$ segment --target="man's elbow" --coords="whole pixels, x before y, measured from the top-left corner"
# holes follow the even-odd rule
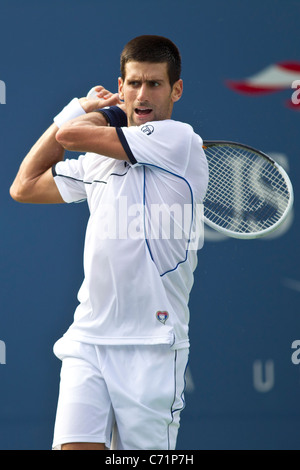
[[[12,184],[9,190],[9,195],[10,193],[11,198],[17,202],[24,202],[24,196],[18,187],[14,184]]]
[[[56,140],[64,149],[69,150],[71,151],[76,149],[76,143],[75,138],[74,131],[71,126],[65,125],[63,125],[58,131],[56,134]]]
[[[67,142],[68,144],[67,137],[67,132],[65,128],[60,128],[56,134],[55,136],[56,140],[62,147],[66,148]]]
[[[30,202],[31,197],[32,193],[31,190],[31,186],[28,184],[18,182],[14,181],[12,185],[10,186],[9,193],[13,200],[20,203],[26,203]]]

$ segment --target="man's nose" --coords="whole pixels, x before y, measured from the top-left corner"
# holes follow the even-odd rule
[[[138,95],[137,97],[140,102],[142,102],[147,101],[148,97],[147,85],[146,83],[142,83],[139,89]]]

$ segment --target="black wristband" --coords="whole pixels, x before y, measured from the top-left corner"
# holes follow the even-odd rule
[[[98,112],[104,115],[108,123],[111,127],[127,127],[127,116],[125,112],[120,108],[117,106],[113,106],[109,107],[106,107],[98,110]]]

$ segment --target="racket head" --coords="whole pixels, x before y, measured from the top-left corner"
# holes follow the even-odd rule
[[[263,237],[279,228],[286,219],[293,205],[294,198],[292,184],[285,170],[269,156],[262,152],[247,145],[228,141],[204,141],[203,146],[207,158],[210,175],[208,189],[204,201],[204,222],[212,228],[231,237],[241,239],[253,239]]]

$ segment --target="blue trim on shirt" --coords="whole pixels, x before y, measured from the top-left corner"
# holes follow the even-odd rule
[[[144,229],[145,227],[145,191],[146,179],[145,166],[156,168],[166,172],[185,181],[189,188],[191,193],[192,207],[192,218],[191,225],[189,233],[188,246],[186,250],[186,254],[185,259],[177,263],[177,265],[173,268],[160,275],[162,277],[168,273],[176,270],[180,264],[186,262],[188,255],[190,242],[191,234],[194,218],[194,199],[192,189],[188,181],[183,177],[163,168],[153,164],[148,163],[138,162],[133,154],[125,136],[121,128],[116,128],[117,133],[121,143],[130,161],[133,165],[138,164],[144,166],[144,193],[143,197],[144,213]],[[154,261],[151,251],[149,243],[145,232],[145,241],[150,255],[152,260]]]
[[[193,192],[191,186],[187,180],[183,177],[163,168],[153,164],[138,162],[139,164],[144,166],[144,192],[143,196],[144,214],[144,228],[145,226],[145,211],[146,199],[145,194],[146,180],[146,176],[145,167],[151,167],[156,168],[165,172],[181,179],[187,184],[191,194],[192,210],[192,218],[189,232],[189,236],[187,244],[186,255],[184,260],[178,262],[176,266],[173,268],[160,275],[162,277],[167,274],[176,270],[179,265],[187,261],[191,236],[192,229],[194,220],[194,201]],[[152,255],[149,243],[145,232],[145,241],[150,254],[152,260],[154,261],[153,255]]]

